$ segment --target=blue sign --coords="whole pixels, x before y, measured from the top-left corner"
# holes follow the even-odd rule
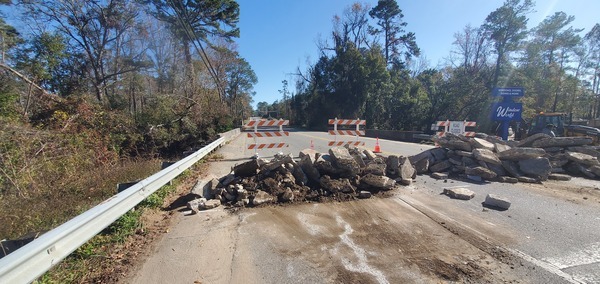
[[[524,88],[520,87],[511,87],[509,88],[494,88],[492,92],[493,97],[494,96],[513,97],[520,97],[524,96]]]
[[[496,103],[492,105],[492,120],[503,121],[521,120],[522,109],[522,103],[509,103],[504,102],[500,103]]]

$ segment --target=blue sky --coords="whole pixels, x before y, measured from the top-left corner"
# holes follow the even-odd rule
[[[345,9],[357,1],[345,0],[238,0],[240,7],[240,38],[236,40],[240,54],[250,63],[258,78],[258,83],[255,87],[254,107],[258,102],[264,101],[271,103],[281,98],[282,80],[288,80],[290,90],[295,91],[294,83],[295,79],[290,73],[294,73],[299,66],[304,72],[308,62],[314,63],[318,58],[317,40],[328,39],[333,27],[332,20],[334,15],[341,15]],[[468,24],[480,26],[488,14],[503,4],[504,0],[398,0],[398,4],[403,11],[407,31],[414,32],[422,53],[433,67],[444,62],[452,47],[453,35],[461,30]],[[582,36],[590,30],[596,23],[600,23],[600,0],[536,0],[535,13],[530,15],[528,24],[529,28],[535,27],[547,16],[560,11],[576,17],[572,27],[585,29]],[[372,7],[376,6],[378,0],[358,1],[368,4]]]

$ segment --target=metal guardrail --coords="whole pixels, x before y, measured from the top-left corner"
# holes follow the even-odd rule
[[[161,171],[143,180],[94,207],[41,236],[28,244],[1,259],[0,260],[0,283],[30,283],[36,279],[112,223],[150,195],[218,147],[232,138],[223,136],[212,143]]]

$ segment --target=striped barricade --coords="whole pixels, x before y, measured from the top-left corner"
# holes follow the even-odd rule
[[[253,127],[253,132],[246,133],[248,138],[254,138],[254,144],[250,144],[247,149],[252,149],[256,150],[278,148],[288,147],[289,145],[283,142],[277,143],[264,143],[260,144],[257,142],[257,138],[267,138],[282,137],[289,136],[289,131],[283,131],[283,126],[289,126],[289,120],[278,119],[280,120],[258,119],[260,120],[251,120],[247,122],[244,128],[248,129],[248,128],[252,129]],[[263,128],[268,127],[279,127],[279,131],[259,131],[259,127]]]
[[[364,142],[358,141],[359,136],[365,136],[365,131],[360,129],[360,125],[366,126],[366,120],[354,119],[336,119],[329,119],[328,122],[329,125],[333,125],[334,129],[328,131],[329,134],[335,136],[335,141],[329,141],[328,146],[342,146],[347,144],[354,146],[364,146],[365,144]],[[356,141],[337,141],[337,135],[351,135],[356,137]],[[346,126],[344,127],[353,126],[357,127],[353,130],[349,129],[338,130],[338,126]]]
[[[436,132],[436,134],[439,138],[445,136],[445,133],[448,132],[459,135],[459,133],[467,137],[474,137],[477,132],[471,131],[466,131],[466,127],[475,127],[477,122],[471,121],[451,121],[447,120],[445,121],[437,121],[436,124],[437,127],[443,127],[445,128],[441,131]]]

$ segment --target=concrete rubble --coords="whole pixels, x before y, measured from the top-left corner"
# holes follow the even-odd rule
[[[193,188],[191,193],[200,198],[189,202],[188,206],[195,212],[213,207],[214,200],[224,205],[239,207],[244,206],[257,206],[265,204],[312,201],[323,201],[334,200],[339,201],[370,198],[374,194],[391,190],[399,184],[406,185],[411,184],[416,177],[417,171],[408,158],[400,156],[383,157],[375,154],[371,151],[348,147],[333,147],[326,153],[319,153],[311,149],[302,150],[297,160],[291,155],[276,154],[272,160],[256,159],[236,165],[230,174],[219,179],[214,179],[207,181],[199,181]]]
[[[557,180],[569,180],[571,176],[580,176],[593,179],[600,179],[600,147],[591,145],[592,140],[584,137],[557,137],[553,138],[544,134],[535,134],[521,141],[504,141],[490,136],[483,138],[470,138],[449,133],[444,137],[433,139],[441,147],[433,148],[408,158],[416,168],[419,174],[431,174],[435,179],[447,175],[451,177],[465,178],[476,180],[512,183],[518,182],[537,183],[550,179]],[[426,171],[423,166],[429,166]]]
[[[553,138],[544,134],[533,135],[521,141],[503,141],[494,137],[472,138],[447,133],[445,137],[434,139],[439,146],[408,157],[391,155],[387,157],[375,154],[371,151],[350,147],[333,147],[326,153],[320,153],[312,149],[301,150],[297,159],[290,155],[276,154],[272,160],[255,159],[236,165],[230,174],[218,179],[210,177],[205,180],[199,180],[190,192],[198,198],[189,202],[188,206],[194,213],[222,205],[237,207],[309,201],[340,201],[370,198],[374,194],[388,191],[400,185],[410,185],[418,175],[429,174],[435,179],[461,178],[478,181],[493,181],[507,183],[537,183],[547,180],[568,180],[575,175],[600,180],[600,148],[591,145],[591,140],[583,138]],[[468,200],[474,197],[475,193],[465,188],[446,188],[443,193],[453,198]],[[511,202],[497,196],[487,196],[484,204],[507,210]]]

